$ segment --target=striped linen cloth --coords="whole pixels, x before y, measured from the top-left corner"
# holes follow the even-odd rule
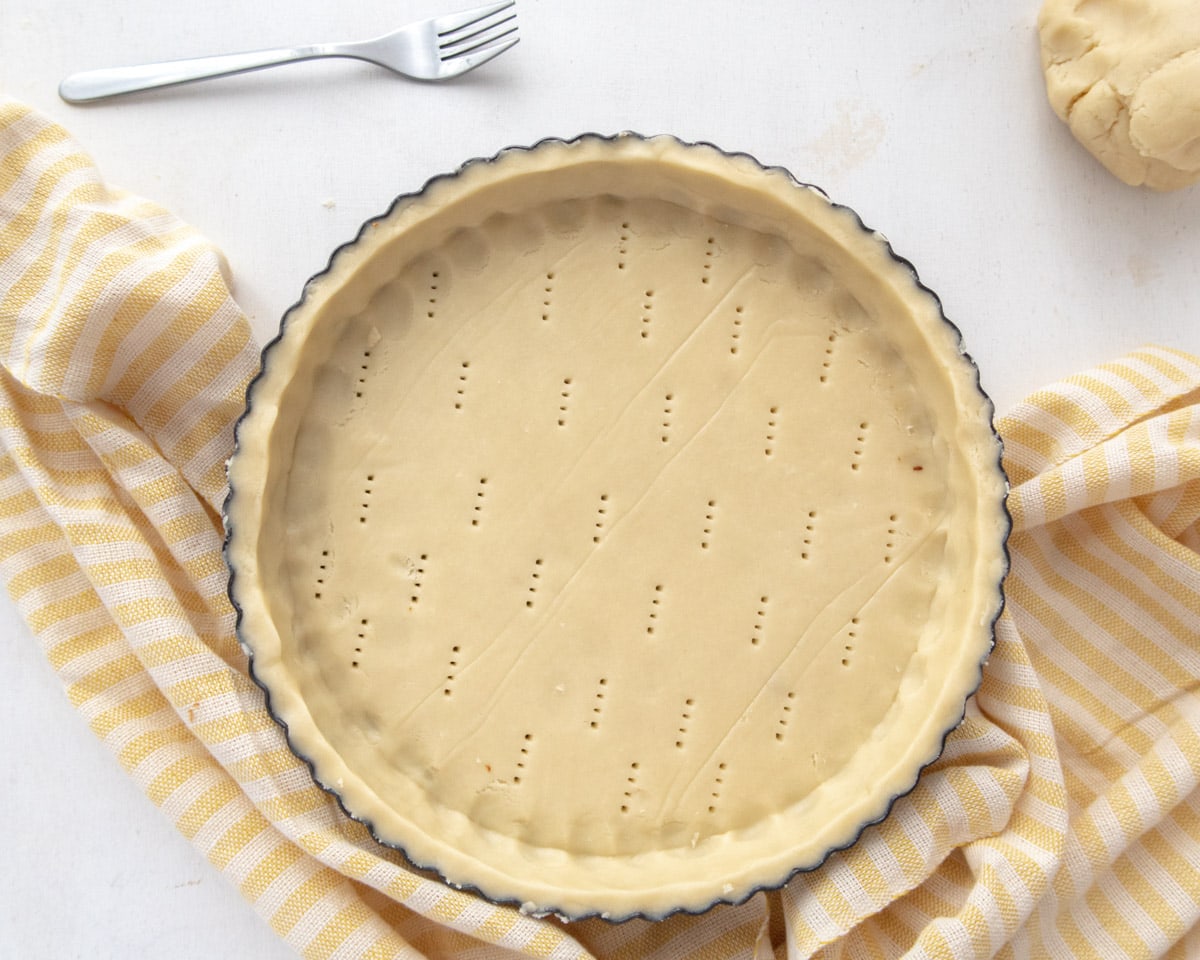
[[[220,258],[197,234],[163,209],[105,187],[91,161],[62,128],[17,104],[0,101],[0,571],[78,709],[136,782],[288,943],[306,958],[495,957],[626,958],[1200,956],[1200,360],[1152,347],[1039,392],[1002,420],[1015,524],[1007,606],[982,686],[940,758],[885,820],[820,868],[745,903],[656,923],[538,920],[449,888],[379,846],[314,784],[267,713],[235,639],[221,551],[224,468],[244,390],[259,358],[247,322],[230,295]]]

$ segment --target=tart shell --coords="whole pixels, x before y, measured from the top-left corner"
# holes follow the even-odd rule
[[[531,913],[655,919],[680,911],[703,912],[718,903],[739,903],[763,889],[779,887],[853,842],[915,785],[920,770],[940,754],[945,738],[961,719],[966,700],[976,690],[1003,602],[1008,527],[1002,467],[991,407],[958,332],[909,263],[849,210],[779,168],[767,168],[745,154],[728,154],[709,144],[686,144],[673,138],[591,134],[507,149],[405,195],[332,255],[328,267],[308,282],[300,301],[283,318],[280,335],[264,349],[262,369],[249,391],[229,469],[230,491],[224,512],[231,599],[238,613],[238,636],[294,753],[308,764],[316,781],[381,842],[452,883]],[[501,627],[480,623],[489,640],[471,648],[475,622],[455,619],[476,593],[496,607],[491,586],[460,586],[475,569],[462,558],[469,540],[444,541],[446,550],[425,554],[417,548],[369,554],[389,538],[442,545],[443,523],[397,520],[377,535],[374,518],[381,513],[376,473],[365,467],[353,508],[333,502],[342,480],[319,481],[322,444],[338,444],[360,412],[373,368],[394,337],[389,373],[405,369],[403,356],[429,351],[428,363],[404,379],[419,385],[426,369],[458,367],[440,410],[452,426],[482,363],[453,358],[433,339],[449,302],[507,261],[493,237],[514,237],[514,263],[536,264],[539,302],[530,301],[532,329],[558,321],[568,275],[537,258],[557,242],[568,265],[572,245],[599,221],[611,228],[611,280],[588,288],[569,318],[592,311],[606,322],[612,311],[594,306],[603,292],[630,281],[640,241],[644,258],[672,246],[695,250],[695,291],[706,311],[695,330],[707,330],[716,314],[724,325],[708,339],[738,362],[751,349],[750,315],[769,309],[775,289],[803,290],[834,304],[829,337],[822,336],[809,371],[803,360],[815,339],[779,361],[806,375],[818,397],[840,343],[864,344],[858,367],[876,366],[872,380],[882,385],[870,422],[855,415],[838,468],[846,470],[830,493],[814,494],[813,510],[778,525],[788,531],[786,544],[764,523],[756,542],[777,544],[777,555],[745,540],[746,523],[728,524],[720,514],[727,504],[770,499],[771,484],[756,471],[723,480],[727,498],[690,483],[714,452],[730,448],[711,424],[727,409],[762,407],[757,449],[767,460],[783,456],[782,413],[763,395],[741,389],[753,377],[740,376],[716,385],[709,418],[663,464],[641,499],[623,493],[638,484],[613,469],[614,458],[586,461],[626,414],[653,394],[654,449],[675,449],[677,434],[686,433],[685,401],[703,392],[683,364],[677,377],[663,381],[663,370],[689,361],[682,352],[703,337],[686,327],[672,346],[611,403],[602,398],[584,408],[586,377],[558,375],[545,381],[556,385],[557,421],[547,421],[546,437],[558,437],[582,423],[577,451],[563,455],[563,485],[587,490],[591,544],[544,544],[536,524],[513,520],[500,547],[490,547],[501,558],[525,550],[525,579],[512,589],[529,598],[511,616],[543,611],[547,595],[558,605],[529,637],[547,644],[548,630],[565,660],[552,670],[543,656],[524,674],[510,700],[523,699],[536,723],[519,723],[512,708],[492,718],[491,680],[478,684],[475,700],[459,699],[459,677],[504,647],[509,614]],[[620,661],[641,656],[648,644],[661,643],[672,576],[687,566],[670,564],[655,553],[658,540],[672,540],[633,514],[645,500],[669,512],[671,503],[695,498],[698,513],[688,563],[698,570],[715,555],[718,535],[742,549],[720,581],[695,575],[677,608],[702,607],[700,618],[715,621],[744,599],[731,594],[704,607],[713,582],[746,586],[738,580],[746,566],[776,585],[781,562],[816,570],[816,515],[836,517],[850,540],[859,517],[875,507],[843,503],[840,493],[868,473],[927,500],[922,516],[906,526],[902,510],[878,517],[881,554],[860,572],[822,559],[820,575],[810,588],[826,597],[811,610],[787,608],[778,618],[794,628],[770,637],[771,618],[776,616],[778,591],[754,590],[737,628],[699,640],[703,655],[717,664],[689,680],[702,691],[662,707],[663,732],[676,740],[664,759],[637,744],[643,731],[659,736],[658,719],[638,706],[649,701],[645,675],[654,664],[660,676],[671,673],[669,648],[621,676],[595,656],[596,637],[572,632],[579,623],[595,623],[606,606],[589,595],[573,598],[573,576],[551,586],[557,561],[565,570],[591,566],[626,589],[643,587],[645,635],[637,648],[619,648]],[[350,457],[375,456],[396,479],[399,496],[388,501],[389,518],[407,502],[438,510],[439,488],[466,495],[461,533],[474,536],[515,461],[537,459],[489,448],[487,432],[475,436],[489,469],[466,462],[455,470],[454,436],[427,437],[411,425],[400,428],[397,453],[381,457],[377,452],[397,423],[391,408],[415,402],[403,391],[389,399],[369,442],[344,448]],[[894,687],[859,680],[880,693],[870,724],[856,730],[844,693],[822,708],[816,696],[834,688],[817,689],[778,679],[817,633],[823,658],[836,644],[847,669],[853,657],[865,658],[880,675],[891,666],[883,641],[863,652],[873,614],[875,635],[911,633],[910,645],[896,654]],[[374,649],[393,651],[378,683],[400,689],[409,679],[396,673],[397,648],[370,633],[378,619],[386,622],[388,639],[406,631],[429,608],[433,561],[448,555],[460,585],[438,619],[413,632],[413,672],[433,686],[416,706],[380,719],[378,710],[355,703],[352,685],[365,675],[363,664]],[[361,584],[372,569],[396,561],[407,597],[393,595],[396,581],[376,592],[389,594],[379,618],[369,599],[342,584],[337,606],[326,614],[335,558],[350,552],[344,539],[325,539],[324,529],[371,521],[373,537],[362,543],[369,561],[343,560],[345,580]],[[650,282],[636,284],[637,309],[628,318],[631,352],[666,336],[657,299],[667,299],[683,267],[672,261],[658,292]],[[560,354],[519,349],[508,372],[481,381],[520,412],[526,395],[537,392],[540,357]],[[872,613],[877,593],[899,590],[890,565],[933,570],[895,603],[908,612],[902,624],[891,607]],[[946,498],[961,510],[962,529],[945,523],[922,483],[942,474],[925,455],[946,466]],[[651,184],[655,207],[635,206],[637,214],[658,219],[639,233],[614,184]],[[754,680],[755,658],[775,649],[776,662],[738,707],[718,702],[724,687]],[[812,769],[793,775],[771,751],[812,733]],[[554,797],[556,776],[578,784],[590,769],[578,756],[597,756],[597,780],[561,803]],[[502,310],[483,332],[470,332],[474,315],[464,307],[462,340],[489,355],[487,338],[507,321]],[[608,331],[592,342],[595,316],[567,333],[582,352],[607,350]],[[454,734],[454,745],[439,743],[441,725],[480,715],[500,732],[479,734],[474,720]],[[568,524],[583,508],[579,499],[540,501],[547,515]],[[892,435],[885,466],[869,468],[866,453],[877,432]],[[432,641],[445,646],[446,678],[419,666]],[[328,357],[358,351],[362,390]],[[725,283],[730,292],[717,297],[704,288],[742,255],[742,272]],[[858,740],[824,770],[818,754],[836,754],[841,720]],[[913,335],[891,331],[880,304],[900,304],[898,325],[913,324]],[[551,742],[555,767],[538,778],[534,749]],[[770,749],[740,749],[743,728],[759,728]],[[793,372],[759,378],[793,400]],[[428,473],[442,473],[422,495],[412,462],[428,459]],[[943,397],[931,401],[928,430],[906,421],[921,422],[923,389]],[[348,646],[331,659],[327,637],[341,630]],[[588,486],[577,478],[585,466],[612,483]],[[855,766],[861,751],[875,752],[869,778]],[[646,752],[662,768],[661,784],[652,790]],[[887,737],[912,729],[898,759]],[[892,373],[939,382],[891,386]],[[318,586],[301,601],[294,588],[304,575]],[[763,485],[767,493],[747,498],[738,481]],[[513,384],[513,370],[529,363],[529,382]],[[424,726],[406,726],[408,713],[426,712]],[[504,772],[490,751],[507,742]],[[812,421],[838,418],[845,399]],[[902,421],[924,439],[907,446]],[[605,165],[634,165],[635,176],[625,171],[612,176]],[[804,220],[803,231],[787,234],[787,219]],[[715,432],[710,449],[688,445]],[[579,197],[569,195],[573,177],[585,183]],[[483,412],[488,431],[497,428],[491,411]],[[821,677],[841,675],[834,660]],[[736,423],[727,437],[742,437],[746,431]],[[429,320],[429,334],[409,332]],[[559,823],[557,811],[579,808]],[[722,676],[721,683],[707,683],[706,676]]]

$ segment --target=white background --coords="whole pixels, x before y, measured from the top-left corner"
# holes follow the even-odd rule
[[[354,3],[134,0],[5,0],[0,10],[0,92],[39,108],[68,127],[93,155],[108,181],[165,205],[199,228],[226,254],[236,278],[235,292],[264,342],[309,275],[368,218],[431,176],[504,146],[590,131],[668,132],[748,152],[820,186],[885,234],[941,297],[1002,414],[1035,388],[1152,341],[1200,353],[1200,187],[1161,196],[1117,182],[1077,145],[1046,105],[1036,50],[1037,1],[835,0],[518,0],[522,44],[481,71],[446,86],[416,85],[364,64],[332,62],[299,65],[86,107],[68,107],[55,96],[59,79],[77,69],[276,45],[367,37],[473,0],[358,0]],[[291,952],[129,781],[70,706],[36,643],[5,599],[0,601],[0,790],[6,869],[0,871],[0,957],[282,958]]]

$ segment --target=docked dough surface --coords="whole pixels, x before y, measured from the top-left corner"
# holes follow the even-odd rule
[[[671,141],[593,140],[513,154],[439,185],[377,226],[314,287],[273,353],[243,432],[243,447],[271,450],[267,462],[235,461],[232,555],[255,668],[300,752],[378,835],[461,885],[564,914],[656,915],[742,897],[848,842],[911,783],[960,714],[989,644],[1003,570],[1003,485],[986,402],[934,300],[853,216],[775,172]],[[238,541],[237,490],[262,494],[255,544]]]
[[[1050,103],[1076,136],[1111,172],[1126,183],[1170,191],[1200,181],[1200,10],[1194,0],[1046,0],[1039,19],[1042,60]]]

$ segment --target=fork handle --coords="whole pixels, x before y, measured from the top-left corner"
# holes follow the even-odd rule
[[[162,62],[133,66],[101,69],[78,73],[68,77],[60,83],[59,94],[67,103],[83,103],[134,92],[252,71],[287,63],[329,56],[346,56],[343,43],[263,50]]]

